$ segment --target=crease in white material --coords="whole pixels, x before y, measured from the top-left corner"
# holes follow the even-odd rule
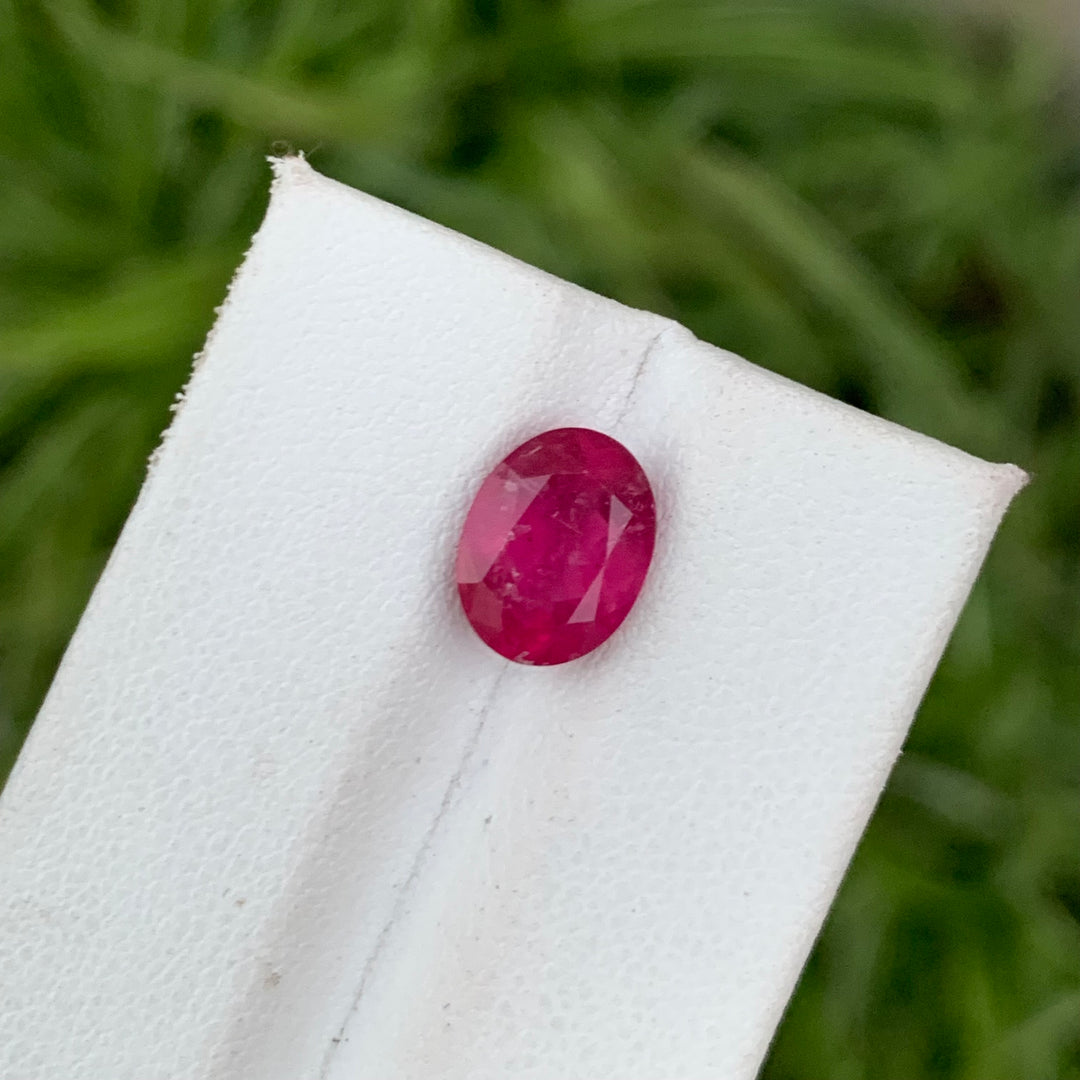
[[[675,323],[589,294],[461,236],[329,180],[291,158],[279,163],[270,210],[230,291],[141,495],[79,628],[0,805],[0,1075],[21,1080],[347,1080],[512,1077],[752,1077],[1005,507],[1025,477],[851,409],[698,341]],[[464,622],[451,582],[454,543],[475,485],[510,448],[541,430],[575,423],[615,433],[643,463],[659,499],[658,549],[644,592],[623,628],[595,654],[559,668],[520,668],[487,651]]]

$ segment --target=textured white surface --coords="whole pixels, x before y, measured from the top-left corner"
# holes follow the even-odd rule
[[[1024,478],[1016,468],[991,465],[843,406],[697,341],[678,325],[589,294],[290,162],[281,163],[269,214],[235,283],[160,456],[80,626],[0,806],[0,1070],[5,1080],[432,1080],[436,1078],[749,1078],[753,1075],[1004,508]],[[531,669],[504,662],[475,639],[458,608],[450,574],[455,537],[478,479],[518,441],[548,427],[577,424],[609,431],[630,447],[652,476],[662,512],[657,557],[643,596],[621,632],[592,656],[561,668]]]

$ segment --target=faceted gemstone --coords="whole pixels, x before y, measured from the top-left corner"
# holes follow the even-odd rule
[[[544,432],[518,447],[484,480],[468,513],[457,553],[456,578],[465,614],[478,635],[495,651],[518,663],[544,665],[560,664],[586,654],[606,640],[623,621],[640,592],[653,552],[656,522],[654,497],[642,468],[626,448],[608,436],[589,429],[565,428]]]

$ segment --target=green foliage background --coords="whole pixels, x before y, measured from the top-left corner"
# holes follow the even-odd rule
[[[1007,519],[765,1066],[768,1080],[1029,1080],[1080,1076],[1080,581],[1080,122],[1059,66],[1026,32],[825,2],[786,8],[736,1],[356,0],[98,0],[0,0],[0,776],[9,767],[143,476],[146,460],[266,201],[268,150],[305,149],[316,167],[605,294],[679,318],[699,335],[813,386],[992,459],[1017,461],[1035,475]]]

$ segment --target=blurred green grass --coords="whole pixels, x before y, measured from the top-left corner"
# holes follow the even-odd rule
[[[1007,519],[777,1038],[763,1075],[770,1080],[1030,1080],[1080,1076],[1080,120],[1066,71],[1033,35],[1017,28],[842,4],[594,0],[256,1],[221,5],[200,0],[0,0],[0,776],[7,772],[144,474],[146,461],[266,200],[268,150],[304,149],[316,167],[603,293],[677,318],[703,337],[822,390],[992,459],[1016,461],[1035,475]]]

